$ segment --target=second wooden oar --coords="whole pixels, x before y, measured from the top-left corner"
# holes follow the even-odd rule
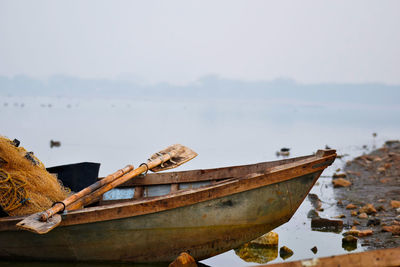
[[[76,193],[70,196],[61,202],[57,202],[49,209],[45,211],[36,213],[29,216],[17,224],[18,227],[24,229],[32,231],[38,233],[45,233],[58,225],[61,221],[61,216],[56,213],[62,211],[69,205],[79,199],[91,193],[105,185],[117,179],[135,168],[131,165],[127,165],[126,167],[115,172]]]

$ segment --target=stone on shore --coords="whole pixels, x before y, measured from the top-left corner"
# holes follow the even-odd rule
[[[168,267],[197,267],[197,266],[196,262],[192,256],[185,252],[183,252],[171,263],[170,263]]]
[[[290,257],[294,254],[292,250],[289,248],[285,246],[284,246],[282,247],[281,247],[279,252],[280,256],[282,259],[286,259]]]
[[[350,203],[350,205],[349,203],[346,207],[346,209],[355,209],[358,207],[355,205]]]
[[[387,232],[391,232],[393,236],[394,235],[400,235],[400,225],[393,225],[389,226],[386,226],[382,227],[382,231]]]
[[[373,231],[369,229],[360,231],[359,230],[358,237],[362,237],[372,235],[373,233]]]
[[[376,226],[381,224],[381,220],[377,218],[373,218],[375,219],[369,219],[367,223],[367,226],[373,225],[371,226]]]
[[[367,219],[368,217],[368,216],[364,211],[362,214],[361,212],[358,216],[359,219]]]
[[[347,187],[351,185],[352,183],[349,181],[343,178],[340,178],[332,180],[333,186],[336,187]]]
[[[311,251],[315,254],[319,251],[318,250],[316,246],[315,245],[312,249],[311,247]]]
[[[390,203],[391,207],[394,208],[400,208],[400,201],[392,200]]]
[[[359,209],[360,214],[361,213],[372,214],[377,212],[373,204],[366,204],[366,205]]]
[[[350,229],[350,230],[342,234],[345,236],[350,235],[355,236],[359,236],[360,230],[354,229]]]
[[[346,178],[347,174],[346,176],[346,173],[334,173],[332,176],[332,178]]]

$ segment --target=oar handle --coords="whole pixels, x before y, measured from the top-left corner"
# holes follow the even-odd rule
[[[170,160],[177,155],[177,151],[173,151],[163,154],[157,155],[160,156],[151,160],[148,160],[146,164],[143,164],[137,168],[129,172],[109,183],[82,198],[79,199],[70,205],[66,206],[68,211],[82,208],[87,205],[92,203],[98,199],[102,195],[112,189],[139,175],[157,166],[162,164],[167,161]]]
[[[45,211],[41,213],[40,217],[40,221],[47,221],[50,217],[66,208],[66,207],[74,202],[79,199],[89,194],[107,184],[117,179],[135,168],[131,165],[127,165],[127,166],[113,173],[91,185],[72,195],[67,198],[61,202],[56,202],[52,207]]]

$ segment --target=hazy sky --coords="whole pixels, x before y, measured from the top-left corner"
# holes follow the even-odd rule
[[[400,1],[324,1],[320,0],[310,1],[214,1],[150,1],[6,1],[0,0],[0,75],[11,76],[21,74],[44,78],[54,74],[70,75],[86,78],[131,79],[149,82],[187,83],[207,74],[215,74],[228,78],[251,80],[269,80],[282,77],[292,78],[302,83],[335,82],[382,82],[390,84],[400,84]]]

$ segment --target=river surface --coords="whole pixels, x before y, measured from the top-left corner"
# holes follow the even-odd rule
[[[291,157],[311,154],[327,145],[338,150],[338,154],[349,154],[350,156],[339,159],[325,171],[311,192],[317,194],[323,202],[324,211],[320,213],[320,217],[331,218],[338,215],[330,175],[338,168],[342,167],[346,160],[382,145],[385,140],[400,138],[400,107],[396,105],[353,105],[349,103],[315,102],[296,101],[296,99],[244,100],[156,100],[104,99],[48,97],[0,97],[0,134],[12,139],[17,138],[28,151],[34,151],[36,156],[48,167],[70,163],[88,161],[101,163],[100,175],[104,176],[128,164],[138,165],[143,162],[152,154],[172,144],[181,143],[195,150],[200,155],[176,170],[198,169],[247,164],[278,159],[276,153],[282,147],[290,147]],[[306,215],[312,207],[307,198],[289,222],[275,229],[279,236],[279,247],[287,246],[295,252],[287,261],[348,253],[342,246],[340,233],[311,231],[310,222]],[[201,262],[211,266],[252,266],[258,263],[244,261],[232,250]],[[50,140],[60,141],[62,146],[50,148]],[[315,255],[310,249],[315,246],[319,249]],[[272,263],[285,261],[278,256]],[[362,251],[360,244],[353,252]],[[373,137],[372,133],[377,133],[377,137]]]

